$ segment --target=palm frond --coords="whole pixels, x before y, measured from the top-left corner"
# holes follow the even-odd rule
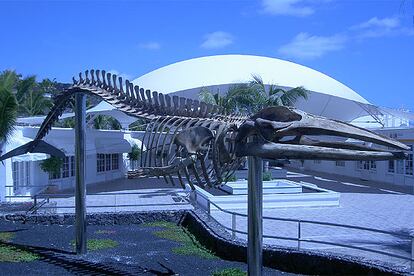
[[[4,70],[0,75],[0,87],[2,87],[10,91],[13,91],[20,77],[15,71],[9,70]]]
[[[18,82],[17,87],[16,98],[19,103],[23,103],[25,99],[28,95],[36,86],[36,78],[35,76],[31,76],[23,79]]]
[[[306,100],[308,97],[308,93],[309,93],[305,88],[301,87],[297,87],[292,89],[282,92],[284,93],[280,96],[280,99],[283,105],[286,106],[293,106],[296,101],[302,98]]]
[[[199,101],[201,101],[210,104],[218,104],[213,94],[208,88],[204,87],[203,86],[200,90],[199,95],[198,93]]]
[[[14,128],[16,122],[17,112],[18,105],[15,97],[11,91],[0,86],[0,142],[7,142]]]

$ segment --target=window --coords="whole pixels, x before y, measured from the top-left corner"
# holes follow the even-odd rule
[[[111,154],[105,154],[105,169],[106,171],[110,171],[111,169]]]
[[[410,153],[408,153],[407,159],[405,161],[405,174],[408,175],[413,175],[413,145],[410,145]]]
[[[12,162],[12,170],[13,186],[13,190],[15,191],[20,188],[22,187],[29,186],[30,184],[30,162],[26,161],[28,162]]]
[[[97,154],[97,172],[101,172],[114,170],[118,170],[119,168],[119,159],[120,161],[119,154],[117,153],[115,154]]]
[[[396,160],[396,173],[399,174],[403,174],[404,172],[404,160]]]
[[[12,170],[13,186],[13,190],[15,191],[18,187],[18,162],[12,162]]]
[[[97,154],[97,172],[101,172],[105,171],[105,154]]]
[[[314,164],[321,164],[321,160],[314,160]]]
[[[356,166],[357,164],[357,170],[369,170],[376,171],[376,161],[357,161]]]
[[[345,167],[345,161],[341,160],[339,160],[335,162],[335,165],[341,167]]]
[[[395,164],[394,160],[389,160],[388,163],[388,172],[393,173],[395,172]]]
[[[69,177],[69,168],[70,164],[69,161],[70,163],[69,157],[65,157],[63,160],[62,169],[62,178],[66,178]]]
[[[119,154],[112,154],[112,170],[118,170],[119,168]]]

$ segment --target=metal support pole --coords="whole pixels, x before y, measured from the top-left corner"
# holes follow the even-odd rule
[[[262,225],[263,221],[262,213],[263,205],[263,187],[262,178],[263,162],[261,158],[250,156],[248,158],[248,255],[247,253],[248,261],[248,276],[262,276],[262,257],[263,229]]]
[[[207,199],[207,205],[206,209],[207,207],[208,220],[210,220],[211,214],[211,208],[210,210],[211,206],[210,201],[211,200]]]
[[[233,229],[232,234],[232,238],[235,239],[236,237],[236,232],[233,230],[236,230],[237,225],[236,224],[236,214],[232,214],[232,231]]]
[[[37,195],[34,195],[34,205],[33,209],[34,207],[34,212],[32,213],[37,214],[37,206],[38,202],[37,199]]]
[[[298,250],[300,250],[301,246],[301,221],[298,221]]]
[[[411,269],[410,274],[413,274],[414,276],[414,236],[412,236],[411,239]]]
[[[86,195],[85,174],[86,152],[85,144],[86,136],[85,138],[86,124],[86,95],[82,93],[76,93],[75,112],[75,139],[76,169],[75,204],[75,225],[76,247],[76,254],[83,254],[87,252],[86,223],[86,208],[85,199]]]

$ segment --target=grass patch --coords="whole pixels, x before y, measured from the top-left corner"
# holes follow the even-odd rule
[[[0,262],[28,262],[33,261],[39,259],[39,257],[37,254],[21,249],[18,248],[12,245],[0,244]],[[8,232],[0,232],[0,241],[6,242],[10,242],[14,237],[16,233]]]
[[[217,257],[210,252],[210,251],[203,247],[198,247],[201,245],[186,244],[179,247],[172,248],[172,252],[176,254],[191,256],[197,256],[206,259],[217,259]]]
[[[87,242],[87,250],[92,251],[105,249],[114,248],[114,247],[118,246],[118,242],[110,239],[88,239]],[[72,240],[71,243],[74,248],[75,246],[75,242],[76,241]]]
[[[159,227],[172,229],[176,228],[180,228],[175,223],[164,221],[156,221],[154,222],[150,222],[141,224],[144,226],[153,227]]]
[[[14,239],[15,233],[9,232],[0,232],[0,241],[3,241],[8,242],[12,240],[13,237]]]
[[[39,256],[31,252],[19,249],[14,246],[4,245],[0,245],[0,262],[30,262],[39,259]]]
[[[247,272],[245,272],[238,268],[227,268],[222,270],[214,272],[212,275],[213,276],[247,276]]]
[[[166,228],[166,229],[153,232],[154,235],[160,238],[169,240],[181,243],[181,246],[173,248],[171,252],[182,255],[189,255],[198,256],[202,258],[211,259],[217,258],[213,253],[201,245],[192,234],[185,230],[185,228],[178,226],[174,223],[162,221],[158,221],[156,222],[147,223],[144,225],[148,226]]]

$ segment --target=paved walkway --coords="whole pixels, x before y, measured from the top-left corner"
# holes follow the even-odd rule
[[[149,189],[131,190],[104,192],[88,194],[86,198],[87,213],[112,212],[126,212],[170,210],[189,210],[194,208],[188,201],[183,193],[182,189],[172,189],[161,188],[157,189]],[[39,212],[68,213],[74,213],[75,200],[73,196],[61,198],[50,198],[50,203],[41,208]]]
[[[397,192],[394,187],[385,187],[371,182],[363,184],[356,179],[340,179],[326,175],[313,176],[305,173],[289,172],[287,178],[294,181],[302,181],[312,183],[321,187],[341,192],[340,207],[332,207],[308,208],[305,207],[265,209],[262,215],[270,217],[306,220],[342,224],[372,228],[391,232],[391,235],[370,232],[352,229],[303,223],[301,225],[301,238],[344,244],[382,251],[409,258],[411,254],[411,240],[408,235],[414,235],[414,195],[404,194],[404,186]],[[374,253],[328,245],[305,242],[301,242],[300,247],[304,249],[319,250],[354,256],[368,262],[381,262],[389,266],[406,271],[410,268],[410,261]],[[263,227],[264,235],[298,238],[298,223],[267,220],[263,221]],[[297,247],[299,242],[273,239],[264,239],[264,244],[293,247]],[[212,214],[214,218],[227,227],[231,227],[231,216],[219,211]],[[237,217],[236,229],[247,232],[247,218]],[[236,212],[247,213],[247,210],[236,210]],[[246,239],[246,236],[237,234],[238,237]]]
[[[343,193],[362,193],[391,194],[414,194],[414,180],[412,186],[402,185],[398,185],[382,182],[362,180],[362,179],[346,176],[310,171],[301,171],[288,168],[290,169],[287,173],[287,178],[294,181],[300,181],[309,182],[317,185],[322,188],[328,189]]]

